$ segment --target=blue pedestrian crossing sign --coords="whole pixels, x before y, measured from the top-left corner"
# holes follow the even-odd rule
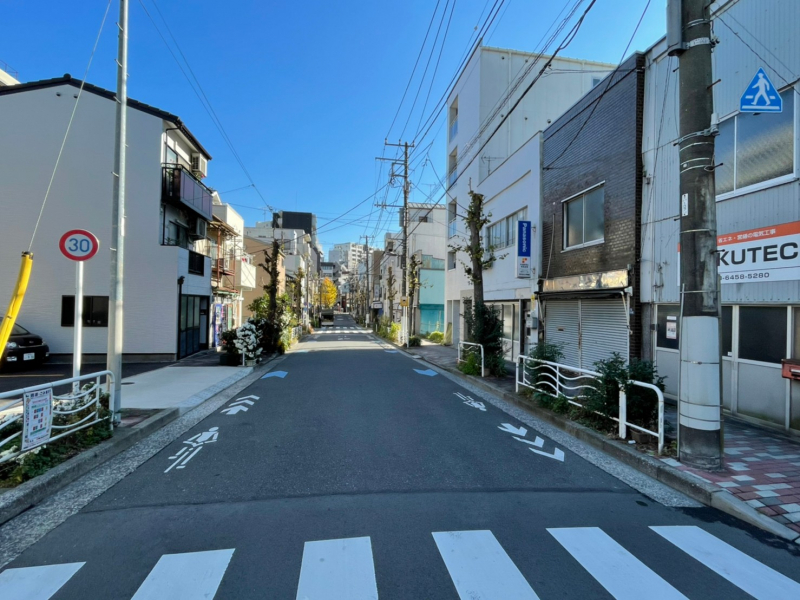
[[[782,98],[762,68],[759,69],[755,76],[743,94],[740,101],[740,112],[774,113],[778,113],[782,112]]]

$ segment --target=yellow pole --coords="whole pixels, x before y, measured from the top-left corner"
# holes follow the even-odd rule
[[[6,313],[0,326],[0,356],[2,356],[16,320],[21,308],[32,270],[33,256],[32,252],[23,252],[18,278],[13,294]]]

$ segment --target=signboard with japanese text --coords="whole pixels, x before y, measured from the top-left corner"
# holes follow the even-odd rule
[[[775,281],[800,280],[800,221],[721,235],[717,237],[718,255],[718,268],[721,284]]]
[[[23,400],[23,430],[21,450],[25,451],[45,443],[50,439],[52,423],[52,387],[47,389],[25,393]]]
[[[530,279],[532,271],[531,264],[531,221],[518,221],[517,224],[518,229],[517,234],[517,256],[516,277]]]

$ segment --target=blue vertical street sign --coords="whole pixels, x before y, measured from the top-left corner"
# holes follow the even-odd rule
[[[740,112],[769,113],[778,113],[782,112],[782,98],[762,68],[760,68],[743,94],[740,101]]]
[[[531,278],[531,221],[518,221],[517,242],[517,255],[516,278]]]

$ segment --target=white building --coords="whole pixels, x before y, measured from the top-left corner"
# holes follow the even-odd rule
[[[503,321],[509,359],[527,351],[529,340],[536,340],[531,300],[539,274],[540,226],[539,222],[541,131],[594,86],[614,67],[604,63],[557,57],[504,123],[507,112],[538,74],[549,57],[522,52],[488,47],[478,47],[464,68],[448,98],[447,191],[447,245],[465,245],[467,238],[462,216],[469,204],[469,189],[483,194],[492,222],[483,232],[484,243],[495,245],[497,257],[506,255],[484,273],[485,301],[497,307]],[[448,247],[445,283],[446,327],[451,328],[454,345],[463,339],[463,312],[473,296],[472,284],[465,275],[461,261],[468,262],[467,254],[454,252]],[[531,221],[531,273],[529,278],[518,278],[516,265],[517,221]]]
[[[162,360],[185,356],[209,345],[210,259],[194,250],[195,242],[206,237],[208,222],[213,219],[211,191],[200,182],[211,157],[177,116],[134,100],[129,100],[127,151],[124,344],[125,359]],[[18,321],[44,337],[55,356],[72,354],[75,265],[60,254],[58,242],[64,233],[73,229],[88,229],[100,239],[100,252],[85,264],[84,351],[88,356],[106,354],[110,263],[112,182],[116,106],[113,92],[86,83],[33,245],[34,263],[29,287]],[[77,97],[80,82],[68,76],[0,88],[0,212],[4,229],[0,241],[0,296],[9,297],[18,269],[20,252],[27,250],[61,143]]]
[[[351,271],[355,271],[359,262],[364,262],[367,250],[364,244],[349,242],[346,243],[335,244],[328,254],[328,262],[332,262],[344,265]],[[376,248],[369,248],[370,253]]]
[[[722,392],[724,408],[737,416],[785,430],[800,431],[800,382],[782,378],[781,358],[800,359],[800,172],[797,74],[800,70],[800,53],[795,32],[800,12],[800,4],[792,0],[743,0],[712,3],[713,32],[718,41],[713,51],[714,110],[719,131],[715,144],[717,229],[722,300]],[[641,294],[644,305],[644,352],[655,360],[659,374],[666,377],[666,392],[677,397],[679,380],[680,306],[678,239],[679,235],[679,192],[678,117],[678,58],[666,56],[666,40],[661,40],[647,54],[643,149],[645,173],[642,202],[642,233]],[[761,68],[783,100],[783,111],[777,114],[740,112],[740,101]]]

